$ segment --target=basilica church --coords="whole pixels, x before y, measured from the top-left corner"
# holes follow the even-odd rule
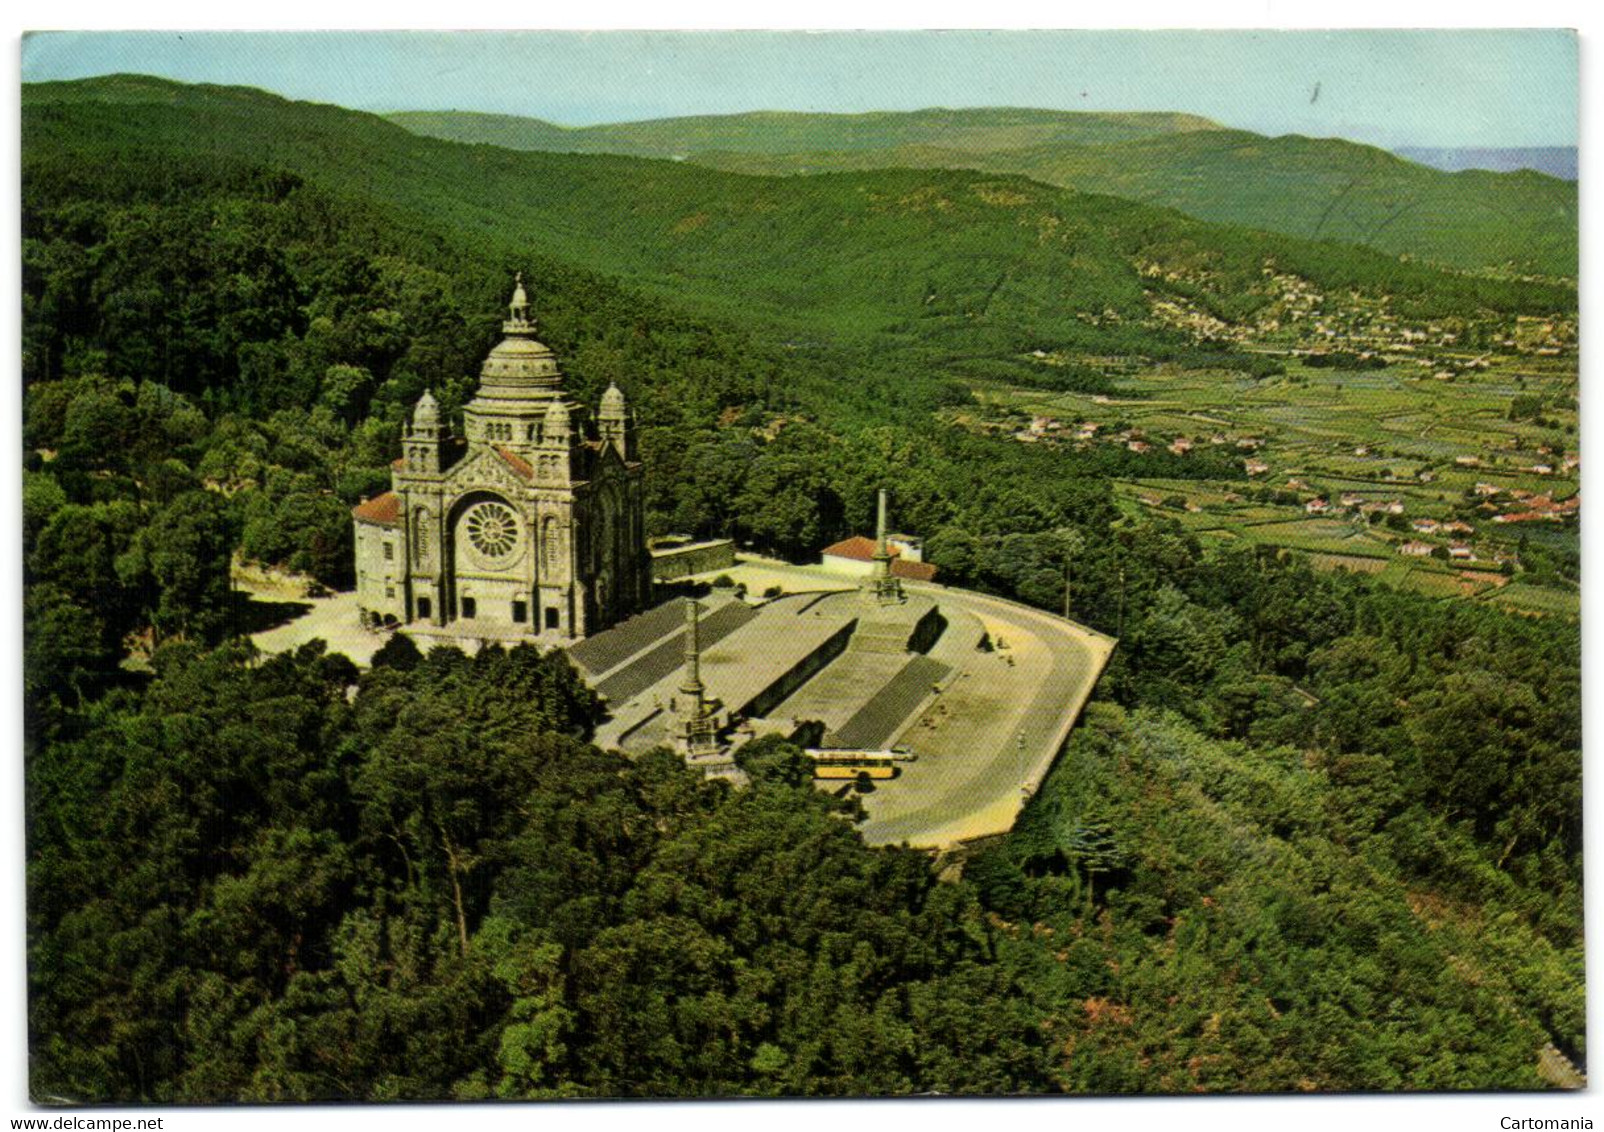
[[[528,639],[560,645],[601,631],[646,607],[651,597],[650,561],[645,538],[643,485],[633,415],[616,384],[606,389],[595,416],[568,396],[556,355],[534,337],[535,326],[520,275],[503,325],[504,337],[483,362],[479,389],[463,413],[463,435],[457,436],[429,391],[417,401],[392,471],[392,490],[354,508],[358,599],[364,624],[401,626],[423,633],[481,639]]]

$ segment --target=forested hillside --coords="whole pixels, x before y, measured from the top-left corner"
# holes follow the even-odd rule
[[[972,169],[1025,176],[1040,182],[1176,208],[1192,216],[1302,237],[1335,239],[1462,269],[1495,269],[1574,277],[1578,260],[1577,196],[1574,183],[1537,173],[1448,172],[1341,139],[1261,136],[1180,114],[1109,114],[1019,110],[932,110],[898,114],[749,114],[645,121],[569,129],[533,119],[455,112],[404,112],[387,116],[417,134],[524,150],[623,154],[688,161],[716,168],[764,174],[802,174],[886,168]]]
[[[1145,342],[1135,327],[1089,326],[1080,315],[1113,311],[1126,321],[1141,312],[1142,269],[1210,274],[1207,290],[1226,302],[1252,303],[1267,259],[1324,287],[1392,294],[1404,310],[1455,312],[1482,307],[1540,315],[1574,307],[1574,287],[1493,281],[1432,271],[1355,247],[1201,224],[1176,213],[1103,196],[1060,190],[1018,177],[938,170],[831,176],[802,182],[719,173],[683,164],[512,151],[419,138],[373,116],[286,100],[258,92],[130,78],[28,86],[24,95],[24,136],[35,149],[86,160],[103,147],[234,158],[286,167],[330,189],[401,208],[418,220],[480,238],[516,243],[627,277],[656,293],[722,316],[838,340],[873,333],[942,346],[1098,343],[1117,353]],[[94,97],[103,87],[117,100],[101,103]]]
[[[1548,1040],[1584,1062],[1578,628],[1409,594],[1253,548],[1209,548],[1161,517],[1121,518],[1108,483],[1138,458],[1123,448],[1046,451],[951,429],[936,411],[966,403],[976,366],[1020,374],[1019,347],[1070,338],[1224,372],[1275,363],[1139,319],[1149,286],[1191,287],[1227,313],[1268,256],[1353,287],[1392,287],[1420,309],[1573,310],[1572,290],[1450,276],[1357,250],[1263,237],[1136,205],[960,172],[771,181],[627,159],[505,154],[414,138],[373,118],[233,91],[130,80],[28,91],[24,124],[24,520],[31,1083],[37,1100],[160,1101],[947,1092],[1538,1088],[1537,1051]],[[1015,831],[939,883],[924,855],[863,846],[846,804],[814,793],[795,750],[774,742],[746,750],[752,791],[705,783],[665,755],[630,763],[587,745],[598,707],[564,662],[528,651],[417,655],[398,637],[366,674],[316,648],[265,660],[238,641],[262,610],[230,593],[230,555],[349,581],[351,503],[385,484],[405,407],[427,386],[453,411],[471,390],[515,269],[531,280],[540,327],[583,397],[616,379],[640,409],[654,530],[729,535],[795,557],[869,524],[875,488],[894,482],[899,514],[953,582],[1061,609],[1065,549],[1075,543],[1075,615],[1122,639],[1085,723]],[[1172,477],[1239,478],[1234,460],[1149,454],[1142,466]],[[1209,266],[1208,283],[1141,283],[1142,255]],[[998,248],[1007,264],[981,286],[973,262]]]
[[[719,116],[681,117],[583,127],[565,127],[533,118],[457,111],[402,111],[384,116],[415,133],[462,142],[491,144],[512,149],[683,159],[693,153],[716,151],[782,155],[817,150],[881,152],[903,146],[937,145],[978,154],[1031,146],[1108,143],[1222,128],[1208,119],[1181,113],[1098,113],[1009,108],[830,114],[795,112],[756,112]]]

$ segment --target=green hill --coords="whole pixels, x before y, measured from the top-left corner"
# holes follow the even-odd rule
[[[420,219],[508,248],[516,247],[606,271],[706,311],[834,337],[888,331],[916,319],[929,331],[955,319],[962,329],[1043,326],[1112,304],[1139,314],[1142,293],[1134,270],[1110,243],[1106,227],[1085,212],[1128,208],[1020,181],[1005,190],[984,188],[997,180],[961,172],[860,174],[809,182],[740,176],[674,163],[615,157],[524,153],[424,139],[372,116],[223,89],[153,84],[136,114],[129,111],[140,86],[120,79],[110,84],[113,103],[83,98],[88,83],[28,88],[24,117],[28,162],[77,161],[111,153],[164,151],[248,160],[294,172],[329,189],[396,207]],[[1039,224],[1075,222],[1054,239],[1038,239]]]
[[[1015,176],[962,170],[884,170],[801,179],[752,177],[668,161],[515,151],[421,137],[373,115],[288,100],[257,91],[120,77],[26,86],[23,101],[24,174],[59,163],[163,152],[256,163],[293,172],[326,189],[376,203],[501,248],[534,252],[609,273],[695,309],[781,332],[843,340],[877,336],[969,353],[1014,352],[1028,346],[1071,344],[1111,352],[1155,352],[1167,339],[1145,323],[1150,289],[1184,277],[1189,296],[1226,316],[1255,308],[1267,262],[1325,285],[1383,293],[1430,314],[1489,309],[1541,314],[1574,306],[1573,289],[1449,275],[1341,244],[1298,240],[1192,220],[1178,213],[1108,196],[1071,192]]]
[[[788,154],[812,150],[875,152],[903,146],[932,145],[974,153],[1036,146],[1109,143],[1196,131],[1213,131],[1221,128],[1207,119],[1178,113],[1087,113],[1013,108],[933,109],[910,112],[879,112],[845,115],[782,112],[757,112],[720,116],[693,116],[573,128],[525,117],[463,112],[402,111],[385,117],[417,133],[464,142],[500,145],[507,148],[674,158],[709,150],[756,154]]]
[[[519,149],[668,157],[730,170],[773,175],[895,167],[980,169],[1172,207],[1194,216],[1304,237],[1337,239],[1459,268],[1570,276],[1577,270],[1577,201],[1575,184],[1534,173],[1442,172],[1371,147],[1334,139],[1262,136],[1180,114],[1098,114],[1000,109],[858,115],[756,114],[659,120],[570,129],[533,119],[451,112],[394,114],[390,119],[420,134]]]

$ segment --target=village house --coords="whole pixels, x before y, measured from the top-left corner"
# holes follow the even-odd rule
[[[1440,527],[1439,522],[1433,519],[1425,518],[1413,520],[1410,525],[1413,530],[1419,533],[1426,534],[1432,534],[1437,533]]]
[[[1412,540],[1402,543],[1398,548],[1398,553],[1405,556],[1424,557],[1430,556],[1434,548],[1432,544],[1416,540]]]
[[[1307,502],[1304,506],[1306,513],[1311,514],[1326,514],[1330,509],[1329,502],[1323,498],[1315,498]]]
[[[825,548],[821,553],[822,564],[837,572],[855,576],[868,577],[876,566],[877,541],[864,536],[852,536]],[[900,546],[887,537],[887,550],[889,557],[889,572],[892,577],[924,582],[933,580],[937,572],[936,566],[920,561],[918,548],[908,554],[909,543],[915,543],[904,535]]]

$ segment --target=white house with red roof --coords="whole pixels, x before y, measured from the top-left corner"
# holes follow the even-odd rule
[[[834,572],[853,577],[867,577],[873,570],[876,541],[867,537],[855,535],[826,547],[821,553],[822,565]],[[896,537],[888,537],[888,547],[891,557],[890,567],[892,576],[913,581],[932,581],[936,575],[937,567],[908,554],[906,540],[901,542]]]

